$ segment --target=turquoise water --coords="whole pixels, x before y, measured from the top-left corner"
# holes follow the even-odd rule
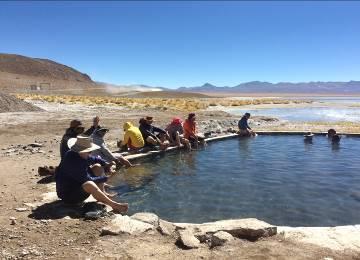
[[[120,192],[119,200],[130,202],[130,214],[141,211],[154,212],[164,219],[176,222],[190,222],[199,223],[223,219],[255,217],[276,225],[305,226],[326,226],[356,224],[360,224],[360,161],[358,157],[360,153],[360,138],[342,138],[341,143],[335,147],[325,137],[315,136],[312,144],[304,142],[302,136],[259,136],[255,138],[231,139],[211,143],[203,150],[191,152],[178,151],[142,161],[140,166],[121,172],[114,181],[115,189]]]

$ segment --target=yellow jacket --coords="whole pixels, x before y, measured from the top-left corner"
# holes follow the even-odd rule
[[[126,122],[125,124],[124,122],[123,128],[125,132],[124,137],[124,141],[123,139],[122,145],[131,145],[132,147],[139,148],[143,147],[145,144],[144,140],[140,131],[138,127],[133,126],[131,122]]]

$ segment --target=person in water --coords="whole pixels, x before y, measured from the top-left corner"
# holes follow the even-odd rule
[[[142,134],[144,141],[145,139],[145,144],[148,146],[154,146],[159,145],[161,150],[165,150],[170,144],[168,140],[170,138],[165,130],[158,127],[156,127],[152,125],[153,121],[153,117],[148,116],[145,118],[140,119],[139,124],[140,124],[139,129]]]
[[[333,136],[337,134],[336,130],[334,129],[329,129],[327,133],[327,137],[330,139],[332,139]]]
[[[168,132],[170,138],[170,142],[172,145],[176,145],[179,147],[180,147],[182,143],[185,146],[190,150],[191,150],[191,146],[189,140],[184,137],[184,131],[181,118],[175,117],[172,121],[164,130]]]
[[[137,151],[142,148],[144,147],[145,143],[141,132],[139,128],[134,126],[131,122],[127,122],[123,124],[124,136],[122,143],[121,141],[120,146],[121,150]]]
[[[99,156],[107,162],[110,163],[115,163],[118,167],[122,165],[124,165],[128,167],[132,167],[133,166],[130,161],[129,161],[125,158],[119,153],[112,153],[107,146],[104,140],[105,133],[106,134],[109,130],[110,129],[103,127],[99,128],[97,128],[91,136],[93,140],[94,144],[98,145],[100,148],[92,152],[92,155],[97,156]]]
[[[111,164],[107,164],[103,159],[91,156],[91,152],[100,148],[92,142],[90,137],[79,136],[76,138],[72,138],[68,140],[68,145],[70,149],[65,155],[59,166],[57,167],[55,176],[56,184],[56,191],[59,198],[66,203],[71,204],[78,204],[83,202],[91,195],[98,201],[112,207],[115,212],[123,213],[128,210],[128,203],[118,203],[109,198],[109,197],[104,190],[104,185],[108,178],[112,176],[110,169]],[[110,172],[110,176],[100,175],[102,176],[95,176],[90,168],[94,166],[98,168],[98,164],[105,168],[106,172]]]
[[[332,144],[339,144],[341,139],[341,138],[338,134],[334,134],[331,138]]]
[[[248,124],[248,120],[250,117],[251,116],[250,113],[245,113],[243,117],[240,119],[238,123],[239,133],[240,136],[255,136],[256,134],[251,128]]]
[[[191,145],[192,148],[193,146],[196,150],[197,149],[199,144],[205,145],[206,144],[204,136],[198,133],[197,128],[196,117],[195,113],[190,113],[185,121],[183,125],[184,133],[184,137],[190,141]]]

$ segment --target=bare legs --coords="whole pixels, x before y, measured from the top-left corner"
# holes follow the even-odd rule
[[[86,181],[82,186],[84,190],[85,191],[93,196],[96,200],[112,207],[114,211],[119,213],[123,213],[127,212],[128,208],[128,204],[126,203],[118,203],[110,199],[103,191],[104,185],[103,183],[98,185],[96,184],[92,181]]]

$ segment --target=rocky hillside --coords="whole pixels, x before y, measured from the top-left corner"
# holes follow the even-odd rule
[[[8,73],[17,74],[36,77],[56,79],[61,80],[65,80],[91,83],[92,81],[90,77],[86,74],[84,74],[72,68],[55,62],[50,60],[44,59],[32,58],[19,55],[9,54],[0,54],[0,72],[4,72]]]
[[[24,101],[17,98],[13,96],[1,93],[0,94],[0,113],[9,112],[23,112],[30,111],[28,112],[35,111],[42,111],[42,109]]]

